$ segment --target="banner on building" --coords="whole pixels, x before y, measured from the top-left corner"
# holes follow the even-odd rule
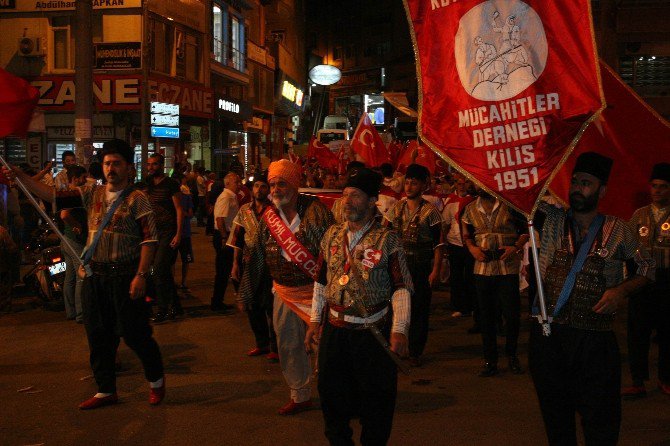
[[[562,2],[555,0],[499,0],[446,2],[442,1],[404,0],[416,53],[419,87],[419,135],[436,153],[479,185],[528,217],[532,215],[549,182],[571,152],[589,123],[598,116],[604,107],[596,55],[589,0]]]
[[[141,68],[142,55],[141,52],[141,42],[115,42],[111,43],[94,43],[95,64],[93,68],[106,70],[129,69],[134,69]]]

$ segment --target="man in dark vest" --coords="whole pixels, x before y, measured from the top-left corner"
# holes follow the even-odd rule
[[[627,223],[615,217],[598,213],[598,203],[605,194],[613,160],[594,152],[586,152],[579,156],[572,175],[569,198],[570,208],[566,210],[547,205],[541,207],[545,219],[541,228],[540,269],[544,282],[547,310],[552,319],[550,336],[544,336],[539,324],[533,324],[529,348],[529,365],[541,408],[550,445],[577,445],[575,413],[580,414],[586,445],[615,445],[618,440],[621,417],[620,383],[621,379],[619,349],[612,327],[614,313],[622,306],[624,298],[654,279],[655,263]],[[638,269],[624,280],[623,273],[625,262],[633,263]]]

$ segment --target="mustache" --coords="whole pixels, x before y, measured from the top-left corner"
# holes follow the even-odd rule
[[[577,197],[584,199],[586,199],[586,197],[582,194],[578,192],[575,192],[569,195],[570,198]]]

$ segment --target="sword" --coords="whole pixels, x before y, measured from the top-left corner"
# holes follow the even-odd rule
[[[82,263],[80,259],[80,253],[77,253],[68,240],[61,232],[54,222],[41,207],[32,194],[19,178],[15,176],[14,180],[19,187],[23,192],[40,215],[63,243],[64,248],[78,263],[77,267],[82,266]],[[0,154],[0,162],[9,170],[13,170],[7,162]]]
[[[533,265],[537,284],[538,300],[540,314],[536,316],[542,327],[543,335],[546,336],[551,336],[551,328],[550,324],[552,320],[550,316],[548,316],[547,311],[545,298],[540,269],[538,254],[538,250],[535,235],[533,220],[528,220],[528,225],[531,244]]]
[[[387,354],[404,374],[409,375],[410,373],[410,369],[400,358],[397,354],[390,349],[390,345],[377,326],[373,324],[366,324],[366,327],[383,348]],[[363,318],[368,318],[369,314],[364,304],[354,295],[352,294],[353,304],[356,309]],[[353,261],[351,261],[351,276],[361,286],[357,268]]]

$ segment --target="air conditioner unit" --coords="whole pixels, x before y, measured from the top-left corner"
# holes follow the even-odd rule
[[[43,38],[37,37],[21,37],[18,41],[18,53],[20,56],[31,57],[44,56],[46,51],[46,46]]]

